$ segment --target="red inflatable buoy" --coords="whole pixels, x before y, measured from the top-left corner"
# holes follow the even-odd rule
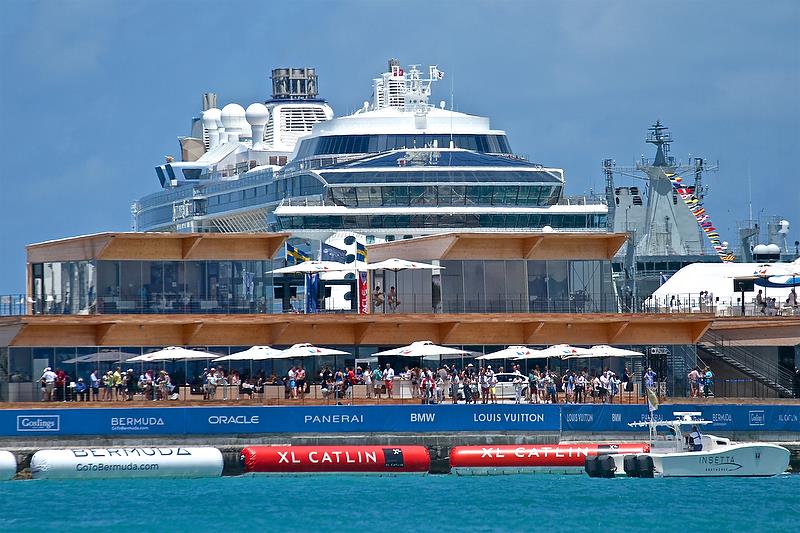
[[[577,443],[573,444],[512,446],[514,445],[492,446],[459,446],[450,450],[450,462],[451,468],[479,468],[572,467],[584,468],[585,458],[608,454],[635,454],[646,453],[650,452],[650,446],[645,443],[600,444],[596,443]]]
[[[430,456],[427,448],[423,446],[250,446],[241,450],[241,460],[247,472],[275,473],[308,472],[368,472],[373,473],[428,472],[430,467]]]

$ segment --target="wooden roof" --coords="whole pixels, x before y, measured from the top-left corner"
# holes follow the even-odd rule
[[[565,259],[580,260],[610,260],[625,242],[627,235],[623,233],[584,233],[580,232],[568,233],[557,232],[549,233],[452,233],[421,237],[368,246],[370,262],[377,262],[394,257],[417,261],[446,260],[511,259],[530,260]]]
[[[115,233],[109,232],[63,239],[28,245],[27,250],[28,263],[59,261],[103,260],[269,260],[280,250],[289,234],[285,233],[143,233],[126,232]]]
[[[423,339],[446,344],[510,345],[567,343],[580,344],[693,344],[703,335],[713,319],[713,315],[703,314],[514,314],[373,314],[363,315],[339,314],[167,315],[32,315],[17,317],[13,322],[17,328],[9,345],[30,347],[67,346],[264,345],[283,345],[306,342],[328,345],[400,345]]]

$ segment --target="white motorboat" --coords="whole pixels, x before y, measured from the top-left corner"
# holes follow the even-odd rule
[[[791,454],[786,448],[770,443],[736,443],[726,438],[703,433],[701,428],[713,422],[700,419],[701,412],[675,412],[676,419],[665,421],[651,419],[647,421],[629,423],[631,427],[649,428],[651,453],[636,455],[611,454],[607,458],[597,457],[591,466],[587,460],[586,470],[591,477],[611,477],[615,475],[626,475],[630,477],[759,477],[779,475],[787,470]],[[658,434],[659,428],[666,430],[666,434]]]

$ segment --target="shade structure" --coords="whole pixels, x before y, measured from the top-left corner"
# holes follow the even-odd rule
[[[796,276],[800,275],[800,262],[796,261],[792,263],[774,263],[762,265],[754,272],[753,276],[756,277],[767,278],[775,276]]]
[[[220,357],[214,360],[214,362],[225,361],[240,361],[247,360],[251,361],[264,360],[274,358],[275,355],[281,353],[281,350],[275,349],[268,346],[254,346],[249,349],[226,356]]]
[[[367,265],[367,270],[388,270],[397,272],[403,270],[435,269],[443,269],[446,267],[418,262],[395,258],[391,258],[383,261]]]
[[[534,350],[524,346],[510,346],[504,349],[494,352],[476,357],[477,360],[489,360],[512,359],[522,358],[527,356],[536,357],[542,357],[535,355],[541,352],[540,350]]]
[[[352,271],[356,269],[356,265],[340,263],[331,261],[306,261],[297,264],[273,270],[269,273],[278,274],[289,274],[293,273],[302,274],[320,273],[327,272],[341,272]]]
[[[428,340],[424,341],[418,341],[414,342],[409,345],[372,354],[376,356],[393,356],[416,357],[432,357],[452,355],[469,355],[471,352],[466,351],[454,348],[436,345],[431,341]]]
[[[111,350],[109,351],[101,351],[65,360],[60,363],[64,364],[87,363],[112,362],[120,362],[129,360],[134,355],[132,354],[116,350]]]
[[[315,346],[309,343],[305,343],[301,344],[296,344],[285,350],[280,351],[267,359],[287,359],[322,356],[337,355],[351,355],[347,352],[329,348]]]
[[[562,359],[587,358],[607,358],[611,357],[615,358],[642,357],[644,354],[640,352],[618,348],[606,345],[595,345],[588,349],[592,353],[588,354],[570,355],[562,356]]]
[[[563,358],[570,356],[591,356],[589,350],[585,348],[575,347],[565,344],[560,344],[558,345],[551,346],[543,350],[535,351],[530,355],[518,357],[517,360],[532,359]]]
[[[171,346],[160,350],[132,358],[127,360],[127,362],[143,361],[144,362],[179,360],[217,359],[218,354],[196,350],[192,350],[180,347]]]

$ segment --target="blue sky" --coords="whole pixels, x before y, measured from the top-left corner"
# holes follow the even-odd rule
[[[320,79],[320,92],[340,115],[356,109],[370,95],[370,82],[392,56],[405,63],[438,64],[448,75],[434,93],[435,101],[448,98],[452,81],[457,110],[490,116],[494,127],[507,130],[513,149],[540,163],[565,168],[569,194],[603,190],[601,159],[611,156],[622,166],[653,150],[642,142],[648,126],[658,117],[670,127],[675,137],[672,154],[685,160],[689,153],[720,161],[721,169],[706,180],[712,189],[706,204],[724,240],[734,242],[736,222],[748,218],[748,167],[751,175],[753,215],[781,215],[792,222],[791,242],[800,237],[800,186],[797,161],[800,145],[796,133],[800,118],[800,2],[685,1],[421,2],[248,2],[79,0],[37,1],[6,0],[0,4],[0,97],[4,122],[0,129],[2,156],[0,206],[3,260],[0,264],[0,294],[24,291],[24,247],[27,243],[101,231],[130,229],[130,202],[158,188],[153,168],[168,154],[178,154],[177,136],[188,134],[189,119],[198,114],[202,91],[217,91],[221,105],[233,101],[245,105],[269,97],[268,74],[276,66],[316,66]]]

